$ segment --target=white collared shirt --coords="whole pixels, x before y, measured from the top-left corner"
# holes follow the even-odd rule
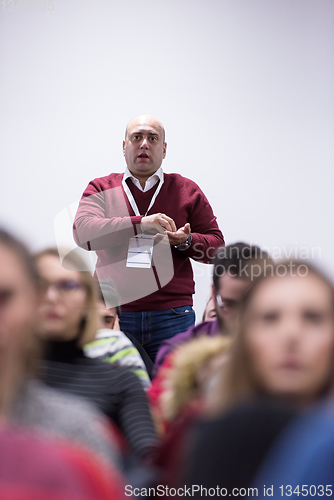
[[[142,188],[138,179],[132,175],[128,168],[129,167],[126,167],[123,179],[125,182],[129,177],[131,180],[135,185],[137,187],[143,192],[147,192],[149,190],[159,181],[163,181],[163,171],[161,166],[154,174],[152,174],[146,181],[146,183],[144,188]]]

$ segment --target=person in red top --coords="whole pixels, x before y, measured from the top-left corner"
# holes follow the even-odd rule
[[[98,257],[95,274],[100,281],[113,280],[121,298],[118,304],[109,303],[109,307],[123,305],[120,320],[121,329],[138,338],[153,361],[161,342],[190,327],[195,321],[192,298],[194,291],[194,282],[190,258],[201,262],[210,263],[217,248],[224,245],[224,239],[210,205],[202,190],[192,181],[175,173],[167,174],[162,171],[161,164],[166,155],[165,131],[161,123],[150,115],[142,115],[131,120],[126,129],[123,151],[127,165],[125,173],[114,173],[91,181],[82,196],[74,222],[74,237],[77,244],[87,250],[96,251]],[[108,297],[104,297],[108,307]]]

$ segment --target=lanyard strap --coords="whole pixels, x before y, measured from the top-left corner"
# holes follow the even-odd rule
[[[126,195],[133,210],[136,216],[138,216],[142,214],[140,214],[135,200],[128,185],[124,179],[123,175],[122,185]],[[164,182],[164,177],[158,181],[160,183],[159,184],[152,197],[151,201],[147,210],[144,216],[146,216],[148,212],[152,207],[157,197]]]

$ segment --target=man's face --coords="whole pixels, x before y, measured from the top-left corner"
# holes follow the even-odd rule
[[[104,301],[99,301],[98,306],[98,329],[114,329],[115,324],[117,316],[117,312],[115,307],[110,308],[108,309],[105,305]]]
[[[162,161],[165,157],[167,144],[164,141],[164,132],[160,123],[152,117],[145,115],[133,119],[128,126],[125,141],[123,141],[123,152],[128,168],[133,175],[138,178],[147,178],[157,171],[161,165]]]
[[[250,284],[249,280],[231,276],[229,274],[219,277],[219,288],[218,293],[212,284],[212,296],[215,301],[218,322],[222,328],[228,332],[231,332],[235,326],[240,303],[244,295]]]

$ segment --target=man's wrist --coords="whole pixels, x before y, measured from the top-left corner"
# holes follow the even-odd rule
[[[187,240],[184,242],[177,245],[174,245],[175,248],[181,251],[185,251],[186,250],[190,247],[192,242],[192,238],[193,238],[191,234],[189,234]]]
[[[140,229],[142,234],[150,234],[148,230],[147,232],[147,228],[146,230],[143,223],[143,218],[144,220],[145,216],[139,216],[141,217],[140,222]]]

